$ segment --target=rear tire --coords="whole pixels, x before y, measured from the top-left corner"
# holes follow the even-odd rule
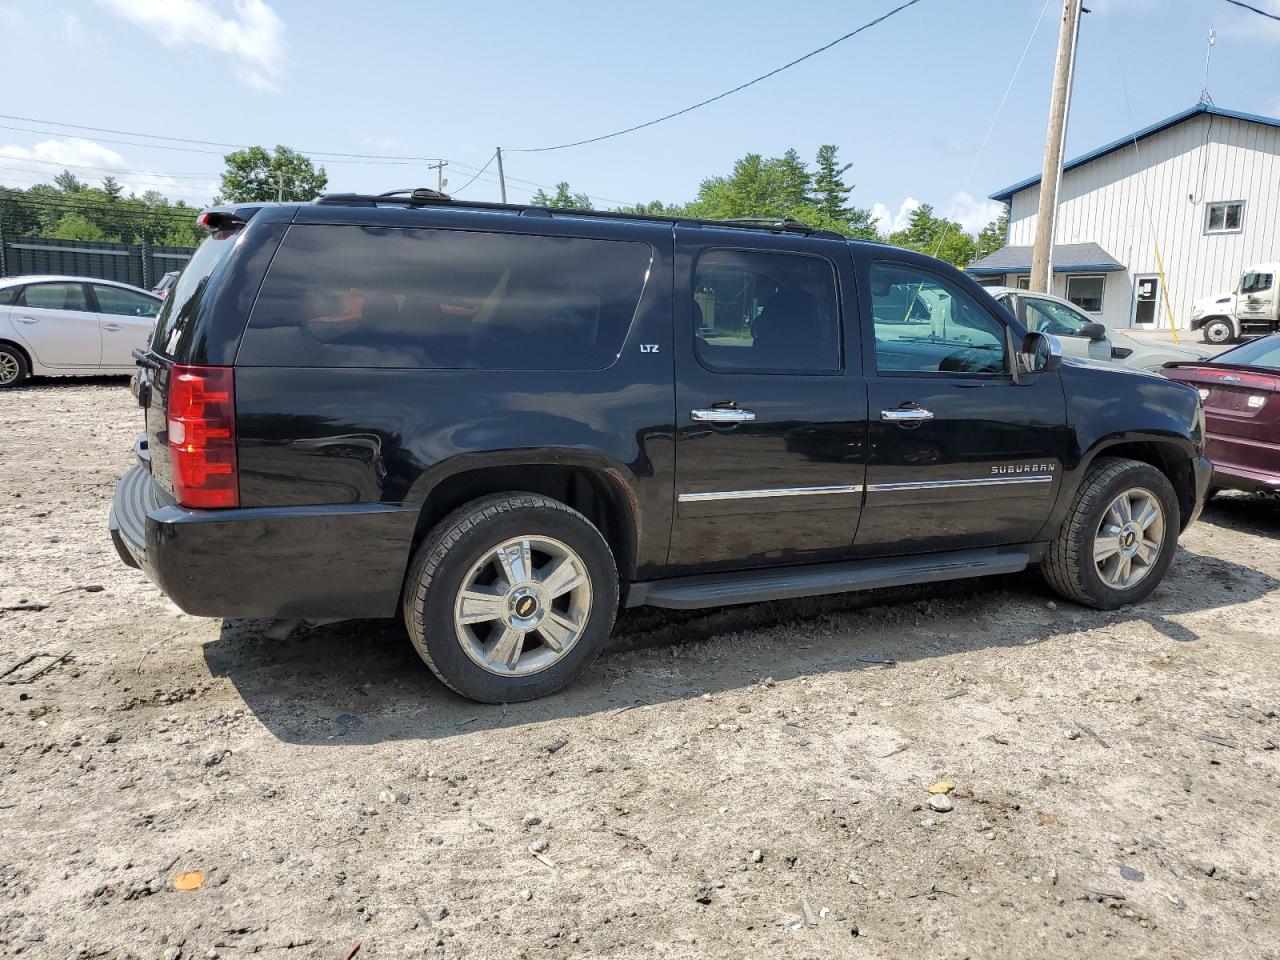
[[[24,382],[29,376],[29,367],[26,358],[20,350],[7,344],[0,344],[0,389],[17,386]]]
[[[477,499],[449,515],[430,532],[418,550],[407,577],[402,603],[403,618],[415,650],[440,680],[460,695],[485,703],[515,702],[545,696],[570,684],[592,663],[609,638],[617,610],[619,590],[615,559],[599,530],[583,515],[558,501],[535,494],[513,492]]]
[[[1166,476],[1148,464],[1130,459],[1099,458],[1088,470],[1062,526],[1040,565],[1047,582],[1060,595],[1083,605],[1108,610],[1143,600],[1162,581],[1176,550],[1181,517],[1175,491]]]
[[[1234,327],[1228,320],[1221,318],[1214,318],[1205,323],[1202,329],[1203,340],[1206,344],[1219,345],[1230,343],[1236,338]]]

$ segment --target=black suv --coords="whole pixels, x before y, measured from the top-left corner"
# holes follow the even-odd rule
[[[332,195],[314,203],[214,207],[199,217],[209,234],[167,297],[133,386],[147,419],[136,464],[119,483],[109,526],[123,561],[142,568],[185,612],[211,616],[321,619],[403,617],[415,649],[443,682],[466,696],[491,703],[537,697],[571,682],[604,646],[620,604],[691,608],[1012,572],[1036,563],[1058,593],[1083,604],[1109,609],[1146,597],[1166,573],[1180,531],[1198,515],[1211,474],[1197,392],[1156,376],[1060,357],[1052,337],[1027,332],[971,279],[933,258],[785,223],[724,223],[451,201],[431,191],[382,196]]]

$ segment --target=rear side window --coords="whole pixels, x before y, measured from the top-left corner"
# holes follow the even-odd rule
[[[142,294],[116,287],[96,284],[93,287],[100,313],[106,314],[139,317],[154,317],[161,305],[160,301]]]
[[[152,340],[152,349],[169,358],[178,359],[177,352],[185,334],[193,329],[199,306],[208,288],[213,272],[234,247],[239,233],[212,235],[204,240],[181,273],[161,305]]]
[[[289,230],[267,273],[237,358],[241,365],[520,370],[553,369],[602,369],[617,359],[648,276],[652,253],[647,243],[445,230],[347,226],[295,225]]]

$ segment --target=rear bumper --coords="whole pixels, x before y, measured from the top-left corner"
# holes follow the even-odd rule
[[[194,510],[166,503],[142,465],[136,465],[118,483],[108,525],[122,562],[140,569],[186,613],[217,617],[322,618],[387,617],[395,616],[418,515],[417,507],[385,504],[363,504]]]

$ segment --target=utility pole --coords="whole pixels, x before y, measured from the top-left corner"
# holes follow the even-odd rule
[[[442,193],[447,181],[443,177],[443,168],[449,164],[441,158],[437,163],[428,165],[428,170],[433,169],[437,171],[437,191]]]
[[[500,185],[501,196],[501,200],[504,205],[507,201],[507,196],[501,149],[500,146],[496,148],[496,155]]]
[[[283,171],[278,171],[277,176],[278,185],[277,198],[277,202],[283,202],[284,184],[284,175]]]
[[[1037,226],[1032,258],[1030,290],[1051,293],[1052,251],[1058,190],[1061,174],[1065,134],[1081,9],[1081,0],[1064,0],[1041,178]]]

